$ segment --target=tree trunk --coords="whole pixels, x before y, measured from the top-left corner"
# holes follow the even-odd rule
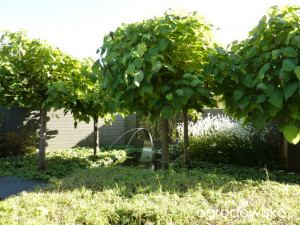
[[[188,127],[188,115],[187,111],[184,111],[183,114],[184,130],[184,162],[187,167],[190,163],[190,159],[189,144]]]
[[[288,143],[284,136],[283,135],[282,133],[281,135],[281,142],[280,161],[280,165],[281,169],[286,170],[284,171],[288,171],[289,167],[288,162]]]
[[[95,115],[93,119],[94,121],[94,155],[98,155],[99,153],[99,138],[98,129],[99,131],[98,117],[96,116]]]
[[[161,118],[162,137],[162,146],[161,161],[161,165],[163,170],[168,169],[169,167],[169,133],[168,120],[163,118]]]
[[[40,130],[40,139],[39,156],[39,164],[38,166],[39,170],[45,170],[45,161],[46,143],[46,126],[47,114],[47,110],[45,106],[44,108],[40,110],[41,125]]]

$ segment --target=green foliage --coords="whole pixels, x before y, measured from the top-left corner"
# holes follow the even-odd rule
[[[140,23],[128,24],[124,24],[113,32],[105,36],[103,45],[100,49],[102,70],[99,67],[99,73],[102,78],[104,94],[104,111],[111,112],[133,113],[136,112],[147,116],[151,116],[152,121],[161,116],[167,119],[171,117],[175,112],[190,108],[196,109],[201,111],[205,105],[213,106],[214,102],[207,88],[210,86],[211,82],[203,73],[210,59],[208,53],[213,45],[211,25],[206,24],[203,18],[194,13],[190,13],[182,12],[182,16],[172,11],[168,11],[163,17],[146,20]]]
[[[37,179],[46,180],[62,178],[68,176],[73,173],[83,169],[92,168],[102,166],[106,166],[121,162],[125,160],[126,152],[122,150],[113,150],[106,152],[100,152],[99,155],[93,155],[93,149],[89,148],[73,148],[75,149],[62,150],[47,152],[46,155],[47,163],[46,161],[47,169],[42,171],[37,169],[38,158],[38,154],[34,154],[23,156],[16,156],[8,158],[0,158],[0,174],[3,176],[11,176],[24,177],[30,179]]]
[[[300,139],[300,119],[292,115],[299,111],[300,90],[299,69],[300,50],[299,46],[300,34],[299,23],[300,8],[297,6],[288,6],[280,8],[275,6],[268,9],[268,16],[264,16],[259,23],[249,34],[249,38],[239,43],[235,42],[231,45],[231,50],[235,54],[228,54],[228,58],[220,57],[225,62],[230,62],[231,67],[221,70],[225,74],[223,84],[225,94],[223,98],[226,102],[226,112],[230,115],[240,118],[245,117],[245,123],[254,121],[254,125],[258,130],[262,130],[264,123],[275,121],[280,124],[281,130],[289,142],[296,144]]]
[[[98,118],[104,118],[107,123],[112,117],[104,113],[103,112],[102,102],[103,98],[103,93],[99,90],[101,90],[101,84],[99,77],[92,71],[100,69],[99,61],[97,61],[93,64],[91,59],[84,59],[80,62],[81,64],[78,73],[74,73],[69,83],[67,90],[70,97],[68,99],[65,106],[65,111],[71,111],[75,121],[75,126],[77,126],[78,121],[84,121],[87,123],[89,123],[91,119]]]
[[[74,77],[80,77],[81,72],[86,72],[87,63],[82,63],[78,60],[68,55],[64,54],[57,48],[53,47],[47,42],[36,39],[31,39],[27,37],[25,31],[21,31],[13,33],[6,31],[0,38],[0,105],[8,107],[12,106],[19,107],[26,107],[32,110],[41,110],[41,117],[40,160],[39,168],[44,170],[45,164],[44,160],[45,152],[45,139],[44,135],[46,124],[41,121],[46,121],[47,110],[53,109],[55,110],[66,107],[74,109],[75,119],[81,119],[85,120],[90,114],[86,116],[86,104],[79,101],[83,106],[75,107],[78,96],[83,90],[81,89],[77,90],[73,83]],[[84,110],[84,113],[79,112],[78,110]]]
[[[22,107],[27,107],[34,110],[39,110],[44,107],[58,109],[63,107],[68,96],[67,87],[73,73],[79,72],[80,62],[68,55],[63,54],[58,48],[52,47],[48,42],[37,39],[31,39],[27,37],[25,31],[21,31],[13,33],[6,31],[2,36],[0,40],[0,82],[1,87],[0,92],[0,105]]]
[[[207,161],[217,163],[225,163],[246,166],[257,166],[261,167],[266,165],[269,167],[274,167],[270,150],[270,145],[267,144],[267,137],[269,130],[265,128],[260,135],[252,126],[246,126],[242,127],[242,121],[235,121],[226,116],[209,116],[199,120],[195,123],[191,122],[189,124],[189,130],[190,148],[191,160],[196,161]],[[182,124],[177,127],[182,141],[183,131],[183,126]],[[177,151],[183,152],[183,143],[179,143],[181,144],[177,147]]]
[[[28,128],[24,127],[22,127],[17,131],[9,131],[1,134],[0,141],[0,157],[13,156],[26,155],[31,154],[36,151],[38,136],[35,130],[33,129]]]
[[[19,196],[0,201],[0,224],[28,224],[32,223],[55,224],[184,224],[225,224],[229,223],[236,224],[273,224],[277,223],[288,224],[299,224],[299,185],[283,184],[273,181],[282,176],[291,183],[295,180],[300,180],[298,175],[279,174],[268,171],[250,168],[236,167],[225,165],[216,165],[202,162],[198,164],[198,169],[187,171],[159,171],[143,170],[135,168],[113,167],[102,167],[80,171],[67,178],[58,181],[43,191],[39,190],[32,193],[23,193]],[[252,216],[243,216],[254,211],[258,212]],[[206,215],[201,214],[205,211]]]

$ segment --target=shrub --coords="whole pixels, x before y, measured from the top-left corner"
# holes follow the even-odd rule
[[[232,119],[227,116],[223,115],[212,116],[208,115],[208,116],[199,120],[195,123],[189,122],[189,128],[190,146],[191,160],[201,161],[202,160],[219,163],[228,163],[249,166],[270,166],[273,164],[270,150],[265,138],[269,130],[270,129],[265,128],[262,133],[258,133],[252,126],[242,126],[242,121],[237,121]],[[177,127],[182,140],[183,132],[183,124],[181,124]],[[181,143],[177,149],[183,152],[183,144]]]
[[[9,131],[4,133],[0,138],[0,157],[26,155],[35,152],[37,145],[38,136],[35,130],[29,127],[22,127],[17,131]]]

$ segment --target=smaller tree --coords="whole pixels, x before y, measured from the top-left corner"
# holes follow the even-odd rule
[[[70,110],[73,115],[75,122],[75,127],[77,127],[78,121],[83,121],[89,124],[91,117],[94,123],[94,130],[93,128],[94,136],[94,153],[96,156],[99,152],[99,127],[98,118],[105,118],[106,124],[112,117],[104,113],[102,109],[103,93],[100,91],[101,87],[101,82],[100,77],[96,75],[92,71],[92,69],[97,71],[99,74],[100,67],[99,60],[92,66],[92,59],[84,59],[81,63],[80,70],[73,77],[69,86],[68,94],[70,94],[65,111],[66,112]]]
[[[2,36],[0,40],[0,104],[4,106],[26,107],[32,110],[40,110],[41,123],[40,132],[39,165],[39,169],[45,169],[46,127],[47,111],[51,109],[59,109],[64,107],[68,98],[67,87],[71,79],[74,72],[80,68],[80,62],[68,55],[64,54],[57,48],[53,47],[48,42],[37,39],[32,39],[28,38],[25,31],[20,31],[13,33],[6,31]]]

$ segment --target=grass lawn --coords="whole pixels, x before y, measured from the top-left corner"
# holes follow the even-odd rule
[[[43,172],[52,182],[50,186],[43,190],[38,190],[30,193],[24,192],[19,196],[0,201],[0,224],[300,224],[300,174],[285,174],[259,169],[207,163],[194,163],[196,168],[188,171],[182,170],[154,171],[138,168],[115,166],[106,166],[119,157],[120,161],[125,151],[105,152],[106,156],[100,157],[87,156],[93,152],[87,149],[83,150],[78,149],[77,156],[70,152],[71,157],[66,156],[67,152],[56,152],[51,162],[60,170],[67,171],[65,176],[56,174],[54,169],[49,168],[50,173]],[[10,175],[22,175],[16,171],[23,171],[24,177],[30,177],[24,168],[29,167],[31,163],[25,164],[26,158],[22,157],[22,165],[14,170],[8,166],[8,159],[0,159],[0,176],[5,170],[3,164],[11,170]],[[79,168],[69,161],[79,162],[84,161],[86,165]],[[73,173],[66,169],[65,165],[73,165]],[[38,176],[32,172],[33,176]]]

